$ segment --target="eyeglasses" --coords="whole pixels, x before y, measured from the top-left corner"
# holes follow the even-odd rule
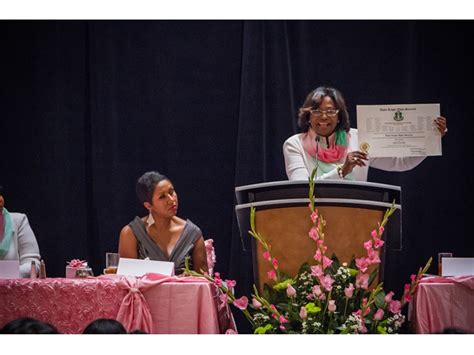
[[[310,112],[311,114],[316,116],[317,117],[321,117],[325,114],[329,117],[334,117],[338,114],[339,110],[337,108],[336,110],[332,109],[327,110],[311,109]]]

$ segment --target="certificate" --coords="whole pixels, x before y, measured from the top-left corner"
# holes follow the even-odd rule
[[[440,114],[440,104],[397,104],[395,105],[357,105],[357,118],[359,150],[368,152],[369,157],[399,157],[422,156],[431,156],[442,155],[441,142],[441,135],[434,121]]]

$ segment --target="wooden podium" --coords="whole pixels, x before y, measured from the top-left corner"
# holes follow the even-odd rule
[[[263,249],[248,232],[250,228],[250,207],[256,207],[256,229],[271,246],[273,255],[279,260],[280,270],[291,276],[296,275],[301,264],[305,261],[314,264],[315,243],[308,235],[312,223],[310,216],[308,192],[309,188],[308,181],[278,181],[237,187],[235,189],[237,200],[236,212],[243,248],[252,251],[254,280],[260,291],[263,289],[263,284],[268,283],[267,272],[272,269],[270,263],[263,258]],[[384,265],[387,261],[385,252],[387,248],[401,250],[402,245],[401,230],[401,187],[375,183],[332,180],[317,180],[315,186],[315,201],[317,209],[327,222],[324,232],[328,258],[335,252],[341,262],[349,262],[352,256],[360,257],[368,255],[362,244],[371,238],[370,232],[377,227],[377,222],[381,221],[384,213],[394,200],[397,209],[390,219],[383,236],[386,243],[382,250],[379,279],[383,281]]]

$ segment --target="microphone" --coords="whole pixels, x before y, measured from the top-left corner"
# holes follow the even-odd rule
[[[319,166],[318,154],[319,146],[320,137],[317,133],[315,139],[316,146],[315,153],[316,151],[315,157],[316,161],[315,165],[317,170],[316,175],[317,178]]]

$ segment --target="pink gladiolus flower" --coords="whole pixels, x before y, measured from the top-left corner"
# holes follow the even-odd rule
[[[278,261],[275,257],[274,259],[273,257],[272,264],[274,268],[274,269],[278,269]]]
[[[395,293],[390,291],[384,298],[384,300],[386,303],[390,303],[392,300],[392,298],[394,294]]]
[[[318,239],[316,242],[318,248],[322,247],[324,243],[325,242],[321,239]]]
[[[325,256],[324,255],[322,259],[323,269],[324,269],[330,266],[333,262],[332,260]]]
[[[384,231],[384,227],[382,226],[380,226],[379,229],[379,234],[382,235]]]
[[[215,278],[220,278],[220,273],[219,272],[215,272],[214,274]]]
[[[313,223],[316,222],[317,218],[318,220],[318,212],[316,209],[313,213],[312,211],[311,217],[311,221],[312,219]]]
[[[293,288],[291,284],[288,284],[286,292],[288,296],[289,297],[293,297],[296,293],[296,291],[294,287]]]
[[[374,238],[374,247],[378,249],[379,248],[383,246],[384,245],[384,241],[379,238]]]
[[[333,311],[334,313],[336,309],[335,300],[330,300],[328,303],[328,311],[332,313]]]
[[[415,273],[414,275],[413,273],[410,277],[410,279],[412,282],[415,281],[416,277]]]
[[[381,262],[381,261],[378,254],[374,249],[370,249],[369,251],[368,249],[368,257],[367,259],[368,263],[373,264],[377,264]]]
[[[275,271],[273,270],[267,272],[267,277],[271,280],[276,281],[277,279],[277,275]]]
[[[400,301],[394,301],[392,300],[389,304],[389,310],[394,314],[400,313],[401,307],[401,305]]]
[[[362,310],[360,309],[357,311],[352,313],[353,316],[358,317],[360,318],[362,313]]]
[[[363,334],[367,333],[367,329],[363,320],[362,319],[362,324],[360,328],[360,332]]]
[[[321,248],[323,253],[325,253],[327,249],[327,246],[323,245]]]
[[[371,233],[372,238],[374,238],[374,239],[378,237],[377,231],[375,230],[374,229]]]
[[[272,304],[271,303],[270,307],[272,311],[272,312],[276,312],[277,311],[275,306]]]
[[[234,280],[225,280],[227,287],[229,290],[235,287],[236,283],[236,281]]]
[[[410,284],[405,284],[404,287],[405,292],[408,292],[410,289]]]
[[[308,294],[306,297],[307,300],[311,300],[310,301],[315,299],[315,298],[314,294]]]
[[[319,279],[321,286],[325,288],[327,291],[331,291],[332,289],[332,284],[333,284],[335,280],[328,275],[327,275],[323,277],[320,276]]]
[[[345,295],[347,298],[351,298],[353,296],[354,288],[353,284],[351,282],[344,290]]]
[[[282,315],[280,315],[279,320],[279,322],[282,324],[290,322]]]
[[[369,240],[364,243],[364,247],[367,251],[368,250],[372,249],[372,240]]]
[[[222,280],[220,278],[216,277],[214,279],[214,284],[219,287],[223,286],[222,285]]]
[[[258,309],[262,307],[262,304],[255,298],[252,299],[252,304],[254,308]]]
[[[411,296],[409,293],[406,293],[404,296],[405,302],[410,302],[412,297]]]
[[[326,296],[323,292],[318,298],[320,299],[318,300],[324,301],[326,298]]]
[[[310,238],[316,241],[317,239],[318,241],[318,234],[316,228],[312,227],[309,232],[308,234]]]
[[[366,272],[369,265],[369,264],[368,260],[365,258],[357,258],[356,261],[356,267],[362,272]]]
[[[284,325],[280,325],[279,327],[281,331],[285,331],[286,329]]]
[[[307,311],[305,307],[303,307],[305,306],[301,307],[299,314],[300,318],[304,320],[307,318]]]
[[[269,252],[270,251],[265,251],[263,254],[263,258],[268,261],[271,261],[271,256]]]
[[[234,330],[230,328],[226,330],[225,334],[236,334],[238,333]]]
[[[320,248],[319,250],[318,248],[314,256],[314,259],[318,261],[321,261],[322,256]]]
[[[355,284],[356,288],[360,288],[367,289],[368,287],[368,283],[369,275],[367,274],[363,274],[359,273],[356,277],[356,282]]]
[[[381,309],[379,308],[374,315],[374,319],[377,321],[379,321],[383,319],[384,313],[383,309]]]
[[[235,306],[241,310],[245,310],[247,308],[248,304],[248,299],[246,296],[242,296],[242,297],[233,301],[234,306]]]

